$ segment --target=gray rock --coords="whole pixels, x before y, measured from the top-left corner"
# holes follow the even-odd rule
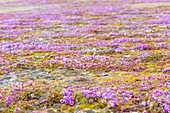
[[[35,78],[38,79],[40,77],[44,77],[44,75],[35,75]]]
[[[134,107],[132,109],[133,111],[137,111],[135,110],[138,108]]]
[[[20,75],[22,76],[17,75],[17,77],[21,78],[26,76],[28,75]]]
[[[39,71],[35,71],[32,73],[36,73],[34,74],[41,73]]]
[[[80,110],[82,111],[78,111],[77,113],[84,113],[84,110]]]
[[[48,110],[47,113],[57,113],[57,111],[52,110]]]
[[[3,80],[5,81],[1,81],[2,85],[9,85],[11,83],[7,81],[9,80]]]
[[[0,81],[3,81],[5,79],[2,77],[1,76]]]
[[[46,70],[43,68],[40,69],[41,73],[42,72]]]
[[[12,78],[10,77],[4,77],[4,79],[8,80]]]
[[[88,72],[84,72],[86,73],[81,73],[81,76],[87,76],[88,74]]]
[[[19,81],[17,80],[19,79],[10,79],[10,82],[14,82],[14,83]]]
[[[94,111],[90,109],[88,109],[87,108],[86,113],[94,113]]]
[[[33,111],[29,109],[28,109],[23,112],[27,113],[31,113]]]
[[[74,110],[71,112],[76,113],[82,109],[83,108],[79,107],[76,106]]]
[[[46,79],[52,80],[56,80],[51,76],[46,76]]]
[[[79,73],[70,74],[70,73],[67,75],[72,76],[77,76],[78,74]]]
[[[60,106],[57,104],[56,104],[52,106],[58,110],[60,109]]]

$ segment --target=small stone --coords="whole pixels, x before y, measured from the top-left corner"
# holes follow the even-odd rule
[[[29,109],[28,109],[23,112],[27,113],[31,113],[33,111]]]
[[[107,76],[111,74],[108,73],[105,73],[101,74],[101,76]]]
[[[54,107],[54,108],[58,110],[60,109],[60,106],[57,104],[56,104],[52,106]]]
[[[46,79],[53,80],[55,79],[51,76],[46,76]]]
[[[57,113],[53,110],[48,110],[47,113]]]
[[[80,110],[82,111],[78,111],[77,113],[84,113],[84,110]]]
[[[3,81],[5,79],[1,77],[0,80],[1,81]]]
[[[77,76],[78,74],[79,73],[71,74],[69,72],[69,76]]]
[[[43,68],[40,69],[41,73],[42,72],[46,70]]]
[[[81,73],[81,76],[87,76],[88,74],[88,72],[84,72],[86,73]]]
[[[7,80],[12,78],[10,77],[4,77],[4,79],[8,79]]]
[[[54,75],[55,80],[56,79],[60,77],[59,75]]]
[[[18,82],[18,79],[10,79],[10,82]]]
[[[74,110],[72,112],[76,113],[82,109],[83,108],[79,107],[76,106]]]
[[[90,73],[89,76],[94,77],[94,74]]]
[[[94,111],[90,109],[86,110],[86,113],[94,113]]]
[[[38,40],[41,41],[45,39],[41,38]]]

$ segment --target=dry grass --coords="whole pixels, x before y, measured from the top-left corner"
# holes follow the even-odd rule
[[[161,2],[157,3],[142,3],[136,4],[132,4],[129,6],[136,8],[140,8],[144,7],[151,8],[161,6],[170,6],[170,2]]]
[[[0,9],[0,13],[14,12],[24,11],[31,10],[40,9],[44,9],[52,7],[59,7],[62,5],[60,4],[50,4],[48,5],[45,4],[41,5],[36,5],[22,6],[8,7],[1,7]]]

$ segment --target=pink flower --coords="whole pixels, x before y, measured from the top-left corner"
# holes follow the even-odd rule
[[[64,99],[61,99],[60,102],[63,103],[64,103]]]
[[[33,113],[36,113],[37,111],[38,110],[34,110]]]
[[[4,108],[1,108],[0,110],[3,111],[4,111]]]
[[[34,94],[31,94],[31,97],[34,97]]]
[[[78,102],[75,104],[80,105],[80,103]]]
[[[144,100],[141,104],[144,106],[146,106],[146,102]]]
[[[38,88],[36,88],[35,91],[38,91]]]
[[[123,101],[123,100],[119,100],[119,101],[122,105]]]
[[[147,113],[147,111],[145,110],[141,113]]]
[[[16,107],[14,111],[14,112],[18,112],[19,109]]]
[[[40,104],[38,103],[40,102],[35,102],[36,105]]]
[[[74,101],[70,101],[70,104],[71,106],[74,105]]]
[[[147,105],[150,105],[150,100],[148,100],[147,103]]]
[[[121,109],[123,112],[125,110],[124,106],[122,106]]]
[[[18,101],[17,97],[16,99],[15,97],[15,101]]]
[[[47,106],[44,106],[43,109],[47,109]]]
[[[101,85],[102,85],[102,82],[98,83]]]
[[[89,103],[92,103],[94,101],[91,99],[90,98]]]

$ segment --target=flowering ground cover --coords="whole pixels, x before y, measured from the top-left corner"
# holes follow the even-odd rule
[[[132,112],[155,113],[161,112],[170,113],[170,20],[170,0],[134,0],[136,1],[128,0],[97,0],[79,0],[75,1],[67,0],[10,0],[8,1],[0,2],[0,80],[0,112],[5,113],[29,113],[33,113],[78,112],[85,112],[89,113],[98,112]]]

